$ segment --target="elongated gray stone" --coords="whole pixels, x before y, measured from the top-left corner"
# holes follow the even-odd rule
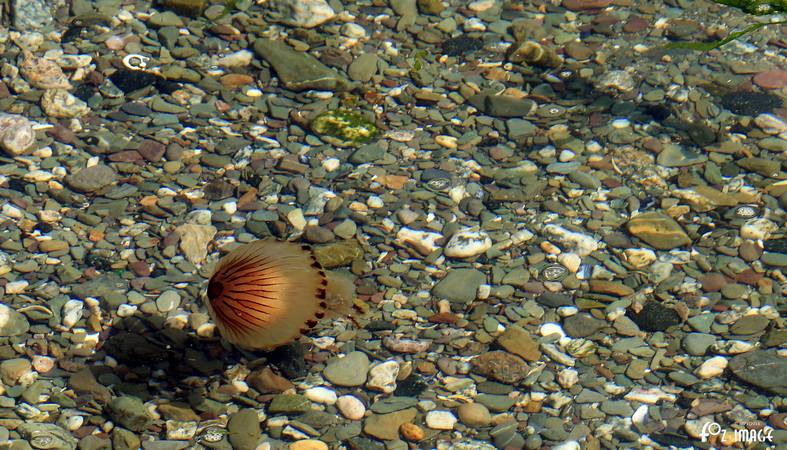
[[[254,48],[255,52],[271,64],[282,83],[286,88],[297,91],[310,89],[327,90],[346,90],[351,83],[345,77],[324,65],[308,53],[298,52],[284,42],[261,38],[255,41]]]

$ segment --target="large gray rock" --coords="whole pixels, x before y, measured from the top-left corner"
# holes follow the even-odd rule
[[[730,360],[728,367],[737,377],[745,382],[778,395],[787,396],[787,378],[784,377],[787,372],[787,358],[780,356],[774,351],[767,351],[759,350],[741,354],[736,356]]]
[[[312,89],[323,90],[346,90],[351,83],[345,77],[324,65],[308,53],[298,52],[284,42],[261,38],[255,41],[254,48],[255,52],[271,64],[285,88],[297,91]]]
[[[463,303],[469,303],[476,299],[479,286],[486,281],[486,275],[479,271],[474,269],[457,269],[451,271],[433,288],[432,293],[435,297],[447,299],[452,302]]]

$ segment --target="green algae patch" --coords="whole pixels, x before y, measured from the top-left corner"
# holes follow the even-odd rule
[[[378,129],[373,123],[365,119],[361,114],[346,110],[335,110],[325,112],[316,117],[311,124],[311,129],[323,140],[331,144],[348,147],[361,145],[370,141],[377,135]]]

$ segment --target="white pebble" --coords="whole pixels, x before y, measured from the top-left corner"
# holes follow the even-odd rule
[[[25,216],[21,209],[11,205],[7,203],[2,206],[2,213],[8,217],[12,219],[21,219]]]
[[[237,67],[244,67],[249,65],[253,57],[253,52],[244,49],[224,56],[217,60],[216,64],[222,67],[232,68]]]
[[[300,231],[304,229],[306,225],[306,221],[303,212],[300,208],[297,208],[292,210],[287,214],[287,218],[294,228]]]
[[[660,389],[655,387],[653,388],[635,388],[625,395],[624,400],[635,401],[650,404],[655,404],[662,400],[673,402],[678,398],[673,394],[666,393]]]
[[[558,382],[563,388],[567,389],[576,384],[579,380],[578,371],[574,369],[567,368],[559,372],[558,378]]]
[[[579,269],[581,264],[581,258],[578,254],[570,252],[566,252],[568,253],[563,253],[558,256],[558,262],[562,265],[572,273],[576,273]]]
[[[117,315],[122,318],[129,317],[133,316],[138,309],[137,305],[123,304],[119,304],[117,311]]]
[[[350,420],[361,420],[364,416],[366,409],[364,405],[357,397],[350,395],[345,395],[338,398],[336,402],[336,406],[340,413],[346,418]]]
[[[570,150],[565,149],[560,152],[559,159],[562,162],[568,162],[573,160],[576,156],[574,152]]]
[[[581,256],[587,256],[594,251],[598,249],[599,245],[599,241],[591,236],[576,232],[571,231],[557,225],[550,224],[543,228],[545,232],[554,236],[564,245],[569,246]]]
[[[712,378],[718,376],[722,374],[726,368],[728,364],[728,360],[722,356],[718,356],[709,359],[702,364],[696,371],[696,375],[703,379],[707,379]]]
[[[562,306],[557,308],[557,315],[563,318],[572,316],[577,314],[579,310],[577,307],[573,306]]]
[[[309,400],[317,403],[331,405],[335,404],[337,401],[337,395],[335,391],[326,387],[314,387],[306,390],[304,394]]]
[[[486,232],[468,229],[464,229],[455,233],[446,245],[444,251],[445,256],[453,258],[465,258],[474,257],[482,254],[492,247],[492,240]]]
[[[65,303],[62,310],[62,324],[68,329],[72,328],[82,317],[83,313],[84,303],[80,300],[72,299]]]
[[[495,5],[495,0],[478,0],[471,2],[468,6],[469,9],[475,12],[482,12],[487,10],[491,8]]]
[[[452,430],[457,422],[457,418],[449,411],[439,411],[429,411],[426,415],[426,423],[429,428],[440,430]]]
[[[77,415],[72,415],[67,418],[65,422],[66,428],[70,431],[74,431],[78,429],[83,425],[84,421],[84,417]]]
[[[323,161],[322,162],[322,166],[327,172],[331,172],[338,169],[341,165],[341,161],[337,158],[328,158]]]
[[[630,126],[630,121],[627,119],[615,119],[610,124],[612,128],[617,129],[621,129],[626,128]]]
[[[437,249],[438,247],[435,241],[444,237],[440,234],[436,233],[410,229],[410,228],[403,227],[397,232],[396,239],[402,244],[415,247],[420,252],[430,253]]]
[[[236,213],[238,208],[237,202],[233,201],[228,201],[222,205],[222,209],[228,214],[231,215]]]
[[[375,196],[373,195],[368,198],[366,203],[370,208],[377,209],[382,208],[384,205],[384,201],[379,196]]]
[[[366,385],[368,388],[384,392],[385,393],[392,393],[396,388],[396,379],[400,368],[398,362],[393,360],[389,360],[372,367],[369,371],[369,380]]]
[[[552,447],[553,450],[580,450],[580,445],[577,441],[571,440],[570,441],[566,441]]]
[[[561,338],[565,338],[566,334],[561,325],[557,323],[549,322],[545,323],[540,327],[539,332],[540,335],[545,337],[554,334],[558,334]]]

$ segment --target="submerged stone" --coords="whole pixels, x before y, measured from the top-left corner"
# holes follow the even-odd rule
[[[344,146],[357,146],[368,142],[376,136],[378,130],[374,124],[367,120],[360,114],[355,112],[344,110],[326,111],[321,114],[312,121],[311,127],[314,132],[319,135],[322,140],[335,145]]]

